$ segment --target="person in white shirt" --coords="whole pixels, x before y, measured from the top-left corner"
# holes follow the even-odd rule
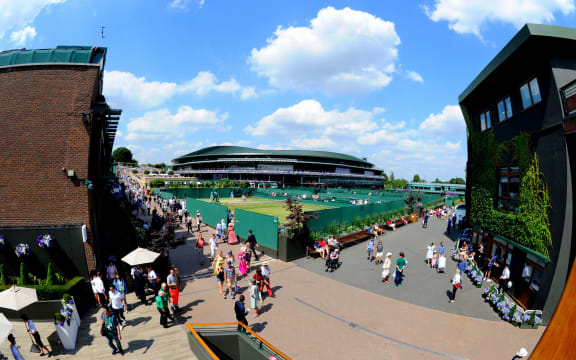
[[[127,306],[125,301],[124,296],[121,292],[116,291],[114,286],[110,284],[108,296],[109,295],[111,311],[118,321],[120,326],[121,331],[126,323],[126,319],[123,313],[127,310]]]
[[[499,289],[497,290],[501,291],[503,287],[506,291],[508,288],[508,284],[510,277],[510,271],[508,265],[505,265],[505,266],[500,277],[499,278]]]
[[[148,266],[147,271],[148,269],[147,278],[147,279],[150,285],[154,291],[156,297],[158,290],[158,279],[156,274],[154,270],[153,270],[151,266]]]
[[[94,274],[92,274],[91,283],[92,289],[95,296],[96,302],[97,300],[98,305],[102,306],[106,304],[107,300],[105,292],[105,288],[103,282],[101,278],[101,274],[102,273],[98,272]]]
[[[213,259],[215,257],[218,250],[217,240],[214,235],[211,235],[211,238],[209,239],[210,249],[211,258]]]

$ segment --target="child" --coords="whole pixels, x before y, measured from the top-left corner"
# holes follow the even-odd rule
[[[426,258],[427,264],[430,268],[431,266],[431,261],[433,257],[434,249],[434,244],[433,242],[427,247]]]
[[[434,250],[431,265],[432,268],[436,268],[437,261],[439,256],[437,250]]]
[[[247,267],[245,253],[246,248],[245,247],[241,247],[240,252],[238,255],[239,267],[239,271],[241,276],[242,276],[246,275],[247,271]]]
[[[382,263],[383,249],[382,241],[379,241],[377,245],[376,263],[376,264],[380,264]]]
[[[235,287],[237,278],[236,277],[235,268],[233,262],[232,263],[228,263],[225,270],[226,283],[228,288],[226,292],[231,294],[231,298],[234,299],[235,297]],[[224,298],[226,298],[226,295],[224,295]]]
[[[367,243],[366,250],[367,248],[368,259],[368,263],[371,263],[373,258],[374,242],[375,244],[374,238],[370,238]]]
[[[264,278],[264,284],[267,288],[268,296],[273,297],[273,292],[270,283],[270,279],[271,271],[269,267],[269,264],[267,262],[262,265],[261,269],[263,278]]]
[[[389,252],[386,254],[386,258],[383,265],[382,280],[383,284],[384,283],[388,282],[390,273],[390,267],[392,262],[391,259],[392,254],[393,253]]]

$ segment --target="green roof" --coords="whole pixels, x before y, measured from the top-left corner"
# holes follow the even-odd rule
[[[32,50],[22,49],[12,50],[0,52],[0,67],[30,64],[52,63],[85,64],[94,64],[103,66],[107,48],[100,47],[78,46],[58,46],[53,49],[36,49]]]
[[[366,161],[357,157],[339,153],[323,151],[301,150],[264,150],[235,146],[210,146],[179,157],[173,160],[180,160],[188,158],[211,156],[244,156],[248,155],[269,156],[302,157],[310,157],[334,159],[339,160],[357,162],[372,165]]]
[[[488,76],[501,65],[522,45],[531,37],[545,37],[563,39],[576,41],[576,29],[572,28],[548,25],[536,24],[526,24],[489,63],[472,82],[459,96],[459,102],[462,103]]]

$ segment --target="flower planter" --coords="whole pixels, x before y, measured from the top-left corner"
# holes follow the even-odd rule
[[[74,350],[76,345],[76,341],[79,327],[79,324],[73,319],[72,319],[69,326],[65,321],[62,326],[58,324],[55,324],[56,332],[65,350]]]
[[[477,288],[481,288],[483,283],[484,282],[476,282],[476,286]]]
[[[540,326],[538,325],[531,325],[526,322],[522,323],[521,323],[519,327],[522,329],[536,329]]]

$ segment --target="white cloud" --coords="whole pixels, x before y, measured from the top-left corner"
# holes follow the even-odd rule
[[[144,77],[137,77],[131,73],[127,72],[113,71],[105,71],[104,80],[104,88],[103,93],[108,99],[109,103],[115,106],[123,108],[134,108],[138,109],[154,107],[160,105],[169,98],[173,96],[176,92],[177,84],[169,82],[149,81]]]
[[[155,140],[174,141],[194,132],[201,128],[215,128],[221,126],[228,116],[228,113],[219,113],[204,109],[194,109],[189,106],[180,106],[175,114],[168,109],[162,109],[145,113],[142,117],[131,119],[126,127],[128,132],[124,138],[127,141],[136,141]]]
[[[115,106],[127,109],[143,109],[155,107],[160,105],[170,98],[178,94],[194,93],[201,96],[206,95],[212,92],[225,93],[235,95],[239,95],[242,100],[257,97],[258,95],[254,87],[244,87],[238,83],[235,78],[231,78],[227,81],[219,82],[215,75],[209,71],[199,72],[196,77],[181,84],[170,82],[149,81],[144,77],[137,77],[130,72],[110,71],[105,71],[104,84],[104,95],[108,97],[109,103]]]
[[[326,135],[326,136],[358,134],[377,128],[377,124],[372,120],[373,114],[369,111],[359,110],[354,108],[350,108],[343,112],[336,110],[326,111],[318,101],[314,100],[304,100],[299,103],[287,108],[281,108],[277,110],[272,114],[264,117],[254,126],[249,126],[245,128],[246,132],[254,136],[285,136],[288,134],[295,137],[306,136],[311,134]]]
[[[63,3],[67,0],[0,0],[0,40],[4,37],[7,32],[12,31],[15,37],[14,33],[21,33],[32,24],[36,17],[41,13],[43,9],[55,4]],[[32,39],[31,32],[28,29],[28,36]],[[34,30],[34,36],[36,31],[33,27],[30,29]]]
[[[192,0],[173,0],[167,5],[171,8],[179,9],[183,10],[187,9],[189,5],[194,1]],[[202,7],[204,4],[204,0],[197,0],[199,7]]]
[[[450,150],[460,150],[461,145],[461,141],[460,141],[453,143],[448,141],[445,143],[445,147]]]
[[[441,135],[445,135],[464,136],[466,128],[463,116],[460,107],[456,105],[449,105],[444,107],[443,111],[439,114],[431,114],[420,124],[419,129],[429,133]]]
[[[413,81],[416,82],[423,83],[424,81],[423,77],[418,73],[414,71],[409,70],[407,71],[406,71],[405,75],[408,79]]]
[[[425,11],[430,19],[436,22],[441,21],[448,21],[450,29],[462,34],[471,33],[481,38],[481,28],[489,22],[509,23],[518,28],[528,22],[541,23],[550,23],[554,21],[554,14],[558,12],[567,15],[575,11],[574,0],[467,0],[463,1],[457,0],[434,0],[433,8],[425,7]]]
[[[368,13],[347,8],[340,10],[328,7],[319,11],[316,18],[312,19],[309,27],[278,27],[266,46],[260,49],[253,49],[249,61],[253,70],[268,78],[271,85],[279,88],[301,90],[320,90],[329,94],[347,94],[361,93],[382,88],[389,84],[395,71],[400,41],[393,22],[385,21]]]
[[[13,43],[17,46],[24,46],[28,40],[29,40],[33,39],[36,35],[36,31],[34,27],[28,26],[23,29],[19,31],[15,31],[11,33],[10,39],[12,43]]]

